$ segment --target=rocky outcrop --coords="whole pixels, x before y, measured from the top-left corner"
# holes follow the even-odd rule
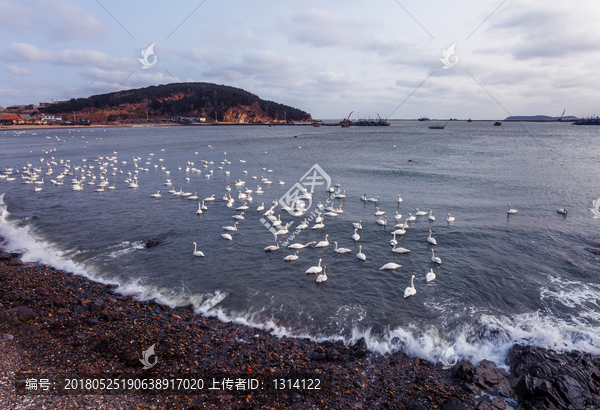
[[[562,353],[547,349],[531,346],[515,345],[510,350],[507,358],[507,362],[513,374],[512,383],[516,394],[526,409],[538,410],[547,409],[600,409],[600,398],[597,393],[600,385],[600,357],[577,351]]]

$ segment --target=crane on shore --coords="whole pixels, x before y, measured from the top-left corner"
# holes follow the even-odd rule
[[[562,114],[558,120],[558,121],[562,121],[564,115],[566,111],[566,109],[564,109]]]

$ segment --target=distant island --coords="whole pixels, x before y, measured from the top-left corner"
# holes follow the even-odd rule
[[[312,121],[311,115],[302,110],[272,101],[264,100],[245,90],[229,86],[198,82],[169,84],[133,89],[50,103],[40,103],[39,106],[33,105],[6,107],[14,114],[26,113],[49,121],[59,120],[63,122],[95,124],[156,122],[203,123],[241,123],[246,124],[306,122]],[[16,124],[22,123],[15,120]]]
[[[534,116],[511,116],[507,117],[504,121],[557,121],[560,119],[565,122],[573,121],[578,120],[578,117],[573,116],[569,116],[559,117],[554,117],[543,115],[536,115]]]

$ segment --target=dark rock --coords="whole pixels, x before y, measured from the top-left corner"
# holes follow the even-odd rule
[[[24,264],[25,263],[21,260],[17,258],[13,258],[9,260],[8,263],[9,266],[20,266]]]
[[[10,252],[11,259],[12,258],[21,258],[23,254],[18,252]]]
[[[0,322],[4,322],[9,323],[14,325],[18,325],[29,321],[33,319],[39,315],[24,305],[19,307],[6,310],[0,313]]]
[[[88,319],[86,322],[91,325],[97,325],[101,323],[98,319],[95,319],[91,318],[93,319]]]
[[[146,248],[151,248],[160,245],[164,240],[163,238],[157,237],[147,241],[145,244]]]
[[[1,251],[0,252],[0,261],[7,261],[11,258],[11,254],[7,252]]]
[[[367,351],[366,342],[365,338],[360,338],[352,347],[353,355],[356,357],[361,358],[366,356],[367,355]]]
[[[46,288],[42,287],[36,289],[36,293],[38,293],[40,295],[44,295],[48,294],[48,290]]]
[[[406,410],[430,410],[426,406],[414,400],[411,400],[406,406]]]
[[[101,317],[101,319],[107,322],[110,322],[114,320],[113,316],[112,316],[109,314],[102,314]]]
[[[600,358],[590,354],[574,351],[562,354],[552,350],[531,346],[515,345],[510,350],[506,360],[515,376],[513,380],[514,390],[518,398],[523,401],[531,408],[581,409],[594,408],[600,408],[600,399],[597,394],[600,383]]]
[[[475,367],[467,358],[458,363],[452,368],[451,373],[453,378],[467,382],[469,382],[472,380],[475,373]]]
[[[104,301],[98,300],[96,300],[89,305],[89,310],[93,312],[97,312],[102,310],[104,305]]]
[[[487,360],[483,360],[477,367],[473,378],[473,382],[479,386],[485,389],[490,388],[495,386],[499,383],[499,379],[503,376],[498,370],[496,365],[492,362]]]
[[[14,338],[14,336],[10,334],[3,334],[2,336],[4,340],[13,340]]]
[[[472,410],[473,408],[467,404],[456,398],[446,403],[442,406],[442,410]]]

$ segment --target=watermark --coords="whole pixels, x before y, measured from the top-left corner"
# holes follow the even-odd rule
[[[442,363],[443,367],[441,368],[445,369],[449,369],[455,366],[458,361],[457,355],[455,353],[454,349],[454,345],[452,345],[444,351],[442,358],[440,359],[440,363]]]
[[[304,215],[311,209],[314,191],[316,186],[324,187],[327,192],[331,185],[331,177],[318,164],[314,164],[309,171],[304,174],[276,203],[267,213],[269,216],[273,215],[275,207],[279,205],[291,215],[297,217]],[[271,221],[264,217],[259,220],[274,236],[276,240],[278,231]],[[314,209],[306,218],[307,222],[310,222],[317,217],[320,211],[319,209]],[[299,233],[302,229],[296,229],[292,235],[290,235],[282,245],[287,246],[289,242],[294,239],[295,235]],[[326,202],[328,205],[336,193],[332,193]],[[288,228],[294,223],[287,224]]]
[[[7,207],[4,202],[3,199],[5,194],[4,192],[1,196],[0,194],[0,218],[3,217],[7,209]]]
[[[147,69],[152,67],[156,64],[157,60],[157,56],[155,55],[154,54],[153,48],[155,44],[156,43],[152,43],[151,45],[144,50],[141,51],[142,54],[142,58],[138,58],[138,59],[142,64],[142,69]],[[154,59],[152,63],[148,62],[148,58],[153,55],[154,55]]]
[[[141,352],[143,353],[143,358],[139,360],[144,365],[143,370],[145,370],[150,369],[156,365],[159,357],[155,357],[154,363],[149,363],[149,358],[154,355],[155,356],[154,348],[155,344],[152,345],[152,346],[145,351]]]
[[[456,43],[452,44],[448,49],[443,51],[443,56],[440,60],[444,65],[443,69],[448,69],[453,67],[457,64],[458,60],[458,56],[455,54],[455,50]],[[451,62],[450,59],[453,55],[455,58],[454,62]]]
[[[595,219],[596,219],[600,218],[600,198],[599,198],[594,201],[592,201],[592,204],[594,208],[590,208],[590,210],[594,216],[592,217]]]

